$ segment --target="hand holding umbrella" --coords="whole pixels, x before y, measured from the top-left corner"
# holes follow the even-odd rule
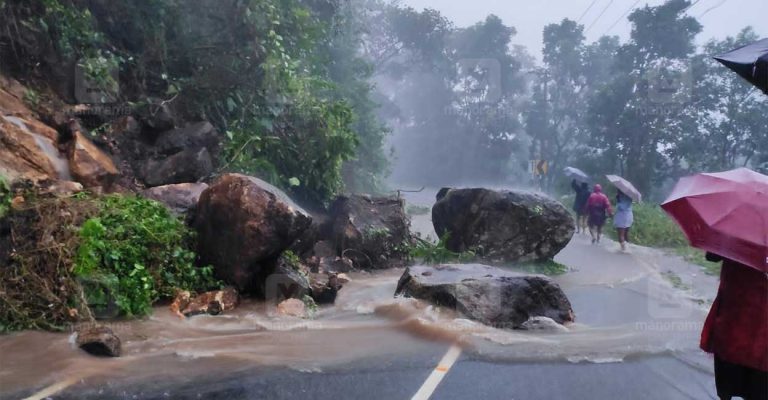
[[[614,185],[618,189],[626,195],[630,197],[633,201],[638,202],[642,202],[642,195],[635,187],[632,183],[621,177],[616,175],[607,175],[606,177],[610,183]]]

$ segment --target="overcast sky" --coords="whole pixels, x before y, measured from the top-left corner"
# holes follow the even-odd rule
[[[438,10],[460,27],[468,26],[482,20],[489,14],[496,14],[508,25],[515,26],[517,33],[512,43],[525,45],[537,59],[541,59],[542,33],[544,25],[558,22],[565,18],[577,20],[584,14],[580,21],[588,29],[586,36],[590,42],[605,34],[620,35],[623,41],[629,36],[630,26],[625,15],[636,0],[401,0],[403,4],[408,5],[420,10],[424,8],[433,8]],[[762,38],[768,36],[768,0],[700,0],[688,11],[689,15],[696,17],[703,26],[703,32],[697,37],[697,42],[701,44],[712,38],[722,38],[729,35],[735,35],[745,26],[751,25]],[[641,7],[647,4],[652,6],[663,4],[665,0],[642,0],[634,7]]]

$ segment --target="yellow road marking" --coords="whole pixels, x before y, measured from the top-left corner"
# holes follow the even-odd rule
[[[455,344],[451,346],[427,379],[416,394],[412,398],[412,400],[428,400],[433,394],[439,384],[457,360],[461,354],[461,348]]]

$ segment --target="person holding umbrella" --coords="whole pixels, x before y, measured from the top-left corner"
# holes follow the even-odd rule
[[[592,237],[592,243],[595,244],[600,242],[603,227],[608,216],[611,216],[613,212],[611,204],[607,196],[602,192],[602,188],[600,184],[595,184],[592,193],[587,200],[586,209],[590,233]]]
[[[616,203],[616,212],[614,216],[614,227],[616,228],[618,237],[622,251],[627,251],[626,244],[628,241],[628,233],[634,221],[634,216],[632,207],[633,201],[631,197],[630,197],[620,190],[617,190]]]
[[[634,220],[634,216],[632,208],[632,202],[642,202],[642,195],[631,182],[617,175],[606,175],[607,180],[618,189],[616,198],[617,204],[617,211],[614,220],[614,226],[617,230],[618,237],[622,251],[626,251],[626,244],[628,241],[628,236],[629,230],[633,224]]]
[[[571,185],[576,194],[574,200],[573,209],[576,214],[576,233],[586,233],[587,229],[587,221],[586,204],[591,193],[587,182],[578,182],[576,179],[572,179]]]
[[[737,396],[747,400],[768,400],[768,177],[745,168],[735,170],[721,173],[706,173],[680,179],[662,208],[680,225],[692,246],[705,250],[709,261],[722,261],[720,284],[717,295],[702,329],[700,346],[704,351],[714,354],[715,378],[718,396],[723,400]]]

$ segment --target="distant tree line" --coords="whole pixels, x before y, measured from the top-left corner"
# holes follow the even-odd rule
[[[744,28],[737,36],[711,41],[698,50],[693,41],[703,28],[695,18],[685,14],[692,2],[685,0],[670,0],[661,5],[638,8],[628,15],[632,35],[624,44],[615,36],[604,36],[593,43],[586,43],[583,26],[569,19],[543,28],[543,64],[536,67],[525,50],[509,43],[516,30],[503,24],[495,15],[469,28],[456,28],[435,10],[420,11],[375,0],[368,1],[372,37],[367,40],[368,59],[375,61],[381,87],[390,103],[385,115],[395,129],[395,143],[401,151],[396,154],[395,178],[401,182],[428,183],[504,182],[514,184],[527,183],[526,171],[529,160],[547,160],[550,170],[543,183],[546,190],[566,187],[566,179],[558,172],[570,164],[594,174],[617,173],[628,177],[645,193],[661,195],[668,184],[681,175],[704,170],[721,170],[744,166],[768,172],[768,98],[710,57],[759,39],[751,28]],[[496,74],[492,60],[497,60],[500,79],[482,74]]]

